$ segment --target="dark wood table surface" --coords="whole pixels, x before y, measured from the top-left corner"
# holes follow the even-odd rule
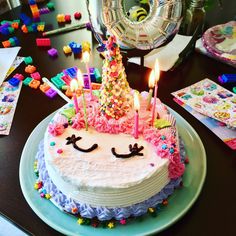
[[[207,158],[207,176],[201,194],[191,209],[176,223],[159,234],[161,235],[236,235],[236,164],[236,152],[228,147],[206,127],[181,107],[173,101],[172,92],[190,85],[205,78],[217,81],[217,76],[226,73],[236,73],[236,69],[200,54],[193,52],[186,61],[181,64],[175,71],[161,73],[158,95],[162,101],[176,111],[189,122],[199,135],[205,147]],[[42,221],[34,212],[27,203],[22,193],[19,181],[19,166],[22,150],[27,139],[35,127],[46,117],[66,103],[58,96],[54,99],[49,99],[40,90],[36,90],[23,86],[19,99],[10,134],[6,136],[0,136],[0,212],[25,229],[33,235],[61,235]],[[19,53],[20,56],[32,56],[34,63],[41,75],[50,78],[65,69],[76,65],[85,69],[78,57],[64,55],[62,47],[72,41],[81,42],[87,39],[91,39],[91,33],[84,29],[51,37],[53,47],[57,48],[59,52],[58,58],[54,59],[49,58],[45,49],[36,48],[35,38],[40,37],[42,33],[32,33],[24,34],[18,29],[14,35],[18,37],[22,48]],[[216,24],[225,23],[236,16],[236,0],[223,0],[223,8],[219,8],[217,4],[207,12],[206,28]],[[81,1],[72,1],[56,0],[56,11],[42,16],[42,20],[46,22],[46,29],[58,28],[55,16],[59,13],[72,14],[76,11],[82,12],[83,16],[82,23],[85,16],[85,9],[81,5]],[[147,82],[149,70],[133,64],[127,64],[126,69],[130,86],[140,90],[148,90]],[[1,20],[5,19],[9,20],[18,19],[20,12],[30,13],[28,6],[22,6],[0,16]],[[92,65],[101,68],[102,60],[93,47],[93,60]],[[25,74],[23,62],[15,72]],[[7,40],[7,36],[0,36],[0,41]]]

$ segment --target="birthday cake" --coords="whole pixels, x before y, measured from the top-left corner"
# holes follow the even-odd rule
[[[123,225],[129,217],[137,217],[145,214],[151,209],[155,209],[173,193],[175,189],[180,186],[185,167],[183,154],[181,155],[179,140],[175,119],[158,98],[155,106],[156,110],[155,119],[152,125],[152,110],[147,109],[148,105],[147,93],[141,93],[139,97],[140,102],[138,122],[134,122],[138,111],[133,108],[133,92],[129,87],[121,60],[120,50],[112,36],[106,43],[106,59],[104,59],[102,84],[99,97],[87,95],[77,98],[77,104],[67,104],[58,111],[50,122],[45,133],[44,138],[40,144],[36,159],[35,169],[38,174],[38,179],[35,185],[41,196],[51,200],[59,209],[79,217],[79,223],[84,223],[83,218],[102,221],[117,220]]]

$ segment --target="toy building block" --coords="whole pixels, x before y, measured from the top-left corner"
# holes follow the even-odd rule
[[[64,46],[63,49],[64,53],[66,54],[70,54],[72,51],[70,47],[71,46],[66,45],[68,46]]]
[[[33,80],[29,83],[29,87],[36,89],[40,86],[40,81],[32,79]]]
[[[65,21],[66,23],[70,23],[71,21],[71,16],[69,15],[65,15]]]
[[[67,75],[71,78],[77,78],[77,67],[70,67],[72,68],[68,68],[64,70],[63,69],[63,73]]]
[[[39,47],[46,47],[51,46],[51,42],[50,38],[36,38],[36,45]]]
[[[85,52],[85,51],[90,52],[91,50],[91,46],[89,42],[85,41],[83,42],[82,43],[82,51]]]
[[[12,28],[17,29],[19,28],[19,23],[18,22],[14,22],[11,24]]]
[[[14,78],[9,79],[8,82],[10,84],[14,87],[18,86],[18,85],[20,82],[20,80],[16,78],[12,77]]]
[[[51,98],[55,97],[57,94],[57,92],[51,88],[45,92],[46,96],[50,97]]]
[[[22,25],[21,29],[23,33],[28,33],[28,29],[26,25],[24,25],[26,24]]]
[[[50,86],[46,83],[44,83],[40,85],[40,89],[43,93],[47,93],[45,92],[48,91],[50,88]]]
[[[24,85],[28,86],[33,79],[30,77],[26,77],[23,82]]]
[[[73,95],[72,90],[71,92],[70,87],[68,87],[65,93],[67,97],[72,97]]]
[[[96,80],[97,83],[101,83],[102,82],[102,78],[100,73],[97,67],[96,69],[95,67],[94,72]]]
[[[40,76],[39,72],[35,72],[29,75],[34,79],[35,80],[36,80],[40,81],[41,79],[41,74]]]
[[[74,54],[78,54],[82,52],[82,46],[79,44],[72,42],[74,43],[70,43],[69,46],[71,47],[72,51]]]
[[[53,48],[52,48],[47,51],[49,56],[53,57],[57,57],[58,55],[58,53],[57,49]]]
[[[27,14],[21,13],[20,15],[20,19],[21,19],[24,25],[28,25],[32,24],[32,22],[31,18],[26,15]]]
[[[21,81],[24,80],[24,76],[21,74],[18,73],[14,75],[13,78],[16,78]]]
[[[80,12],[76,12],[74,13],[74,17],[76,20],[80,20],[82,16]]]
[[[28,65],[33,63],[33,61],[32,57],[28,56],[29,57],[25,57],[24,60],[25,64]]]
[[[91,83],[92,85],[92,89],[95,90],[99,90],[101,88],[101,84],[99,83]]]
[[[2,44],[4,48],[9,48],[11,45],[9,41],[7,40],[5,41],[3,41]]]
[[[45,25],[43,22],[39,22],[37,26],[37,30],[40,31],[44,31]]]
[[[65,21],[65,15],[63,14],[58,14],[56,18],[57,18],[57,22],[60,23],[64,23]]]
[[[25,67],[25,72],[31,74],[35,72],[36,71],[36,67],[32,65],[29,65]]]
[[[52,78],[51,77],[51,82],[59,89],[63,88],[61,87],[67,84],[64,82],[65,81],[61,79],[61,76],[57,76],[59,75],[56,76]]]
[[[66,84],[70,86],[71,78],[67,75],[63,75],[61,78]]]
[[[50,11],[53,11],[55,8],[54,3],[50,2],[46,4],[46,5]]]
[[[88,75],[87,74],[83,74],[84,86],[85,89],[89,89],[90,88],[89,84],[90,84]]]
[[[47,7],[43,7],[45,8],[41,8],[39,9],[40,15],[45,14],[46,14],[50,13],[50,9]]]

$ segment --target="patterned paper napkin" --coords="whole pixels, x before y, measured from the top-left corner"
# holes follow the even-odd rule
[[[208,79],[203,80],[183,89],[182,89],[171,94],[183,103],[189,106],[194,110],[204,115],[215,119],[226,124],[231,127],[236,127],[236,95],[219,85],[212,81]]]

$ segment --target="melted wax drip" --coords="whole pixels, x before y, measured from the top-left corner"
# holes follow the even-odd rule
[[[81,148],[77,146],[76,142],[81,139],[83,138],[78,136],[77,138],[73,133],[71,137],[67,137],[66,140],[68,140],[66,144],[67,145],[72,144],[75,149],[82,152],[91,152],[97,148],[98,146],[98,144],[93,144],[90,148],[86,149]]]
[[[139,153],[143,150],[144,147],[142,146],[138,148],[138,144],[136,143],[132,146],[130,143],[129,148],[130,153],[128,154],[117,154],[114,147],[111,150],[113,155],[117,157],[118,158],[128,158],[134,156],[143,156],[143,153]]]

